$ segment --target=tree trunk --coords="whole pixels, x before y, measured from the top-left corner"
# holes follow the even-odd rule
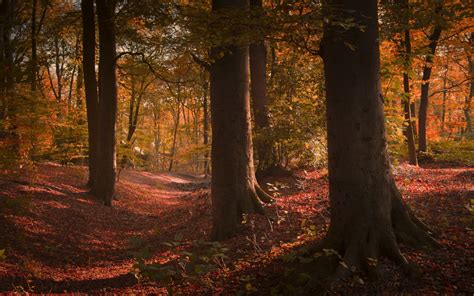
[[[444,72],[443,79],[443,89],[441,117],[441,134],[443,137],[444,133],[446,117],[446,105],[448,97],[447,84],[448,80],[449,62],[449,52],[448,50],[446,57],[445,74]]]
[[[222,240],[229,237],[235,233],[244,213],[256,213],[265,214],[259,199],[268,203],[272,199],[258,186],[255,177],[253,158],[249,86],[249,58],[248,47],[242,47],[231,45],[225,48],[215,47],[211,49],[211,56],[216,58],[210,69],[210,85],[212,120],[212,150],[211,154],[212,164],[212,180],[211,187],[213,222],[213,227],[211,236],[212,240]],[[247,4],[246,0],[213,0],[212,5],[213,12],[222,9],[245,9]]]
[[[168,171],[171,172],[173,168],[175,160],[176,152],[177,135],[179,126],[180,118],[180,104],[181,106],[180,99],[180,87],[178,83],[177,100],[177,111],[175,119],[175,123],[173,132],[173,136],[171,154],[170,152],[171,158],[169,164]]]
[[[209,144],[209,117],[208,96],[208,82],[206,79],[203,84],[203,138],[203,144],[207,147]],[[210,174],[209,159],[209,153],[206,148],[206,151],[204,155],[205,160],[204,161],[204,173],[206,177]]]
[[[254,43],[249,46],[250,66],[251,90],[251,95],[253,106],[255,129],[259,136],[256,140],[255,150],[258,160],[257,170],[262,172],[274,166],[275,166],[275,158],[273,152],[273,144],[268,134],[270,126],[270,121],[268,109],[269,100],[267,94],[266,67],[266,49],[263,38],[262,39]],[[250,3],[251,7],[258,9],[262,8],[262,0],[251,0]]]
[[[116,147],[115,130],[117,110],[117,93],[115,64],[116,52],[115,21],[115,0],[97,0],[96,4],[98,17],[99,39],[99,133],[98,164],[98,171],[95,184],[97,196],[103,199],[105,205],[111,206],[114,195],[115,183],[116,159]]]
[[[418,166],[418,161],[416,151],[416,146],[414,132],[414,127],[415,123],[412,119],[411,104],[411,97],[409,71],[412,67],[411,56],[411,42],[409,26],[409,4],[408,0],[403,0],[404,16],[404,24],[406,27],[404,31],[404,42],[405,50],[404,57],[405,69],[403,74],[404,96],[402,102],[405,120],[405,129],[404,133],[407,141],[409,158],[409,164]]]
[[[94,0],[82,0],[81,4],[83,25],[83,36],[82,40],[83,44],[83,70],[85,94],[87,114],[88,130],[88,163],[89,169],[88,186],[93,189],[97,174],[99,132],[98,119],[99,105],[95,65],[95,46],[96,48],[95,32]]]
[[[9,1],[5,0],[0,3],[0,120],[4,120],[7,116],[8,110],[8,98],[6,92],[6,73],[5,68],[6,70],[5,49],[5,38],[4,38],[7,25],[8,7]],[[2,134],[4,130],[0,130],[0,134]]]
[[[15,92],[14,65],[12,38],[12,30],[15,17],[15,0],[4,0],[0,5],[1,23],[2,31],[0,36],[1,42],[1,73],[1,85],[2,109],[0,113],[2,117],[0,119],[7,119],[10,123],[9,127],[2,131],[0,137],[8,138],[8,149],[10,153],[7,154],[3,157],[10,158],[13,156],[15,158],[19,156],[20,137],[17,131],[17,122],[18,104],[14,102],[15,98],[14,96]],[[4,159],[5,160],[12,160],[10,159]]]
[[[465,118],[466,120],[466,124],[465,133],[467,138],[470,139],[474,138],[474,134],[472,129],[471,108],[472,102],[472,98],[474,95],[474,63],[470,54],[469,52],[468,55],[468,63],[470,79],[470,89],[465,101],[465,104],[463,109]],[[470,39],[470,43],[473,44],[474,42],[474,38],[471,32]]]
[[[37,4],[37,0],[33,0],[32,8],[31,21],[31,66],[30,77],[31,89],[33,92],[36,91],[37,87],[37,39],[36,18]]]
[[[327,118],[329,170],[329,189],[331,220],[327,235],[318,249],[332,249],[339,253],[344,264],[337,259],[322,258],[314,266],[327,271],[327,259],[331,264],[329,282],[348,276],[353,268],[373,271],[379,256],[385,256],[404,266],[408,266],[405,257],[400,253],[398,242],[405,242],[415,246],[435,244],[433,239],[425,232],[426,228],[410,211],[403,201],[392,176],[387,150],[383,106],[380,91],[380,62],[378,38],[377,0],[335,0],[327,2],[323,10],[324,18],[329,20],[354,18],[355,22],[364,26],[365,31],[355,27],[348,30],[342,30],[336,25],[324,23],[324,36],[321,46],[324,68],[327,103]],[[340,10],[332,9],[337,6]]]
[[[83,79],[84,79],[83,74],[83,69],[82,64],[79,64],[78,67],[76,82],[76,107],[77,105],[78,109],[81,109],[83,103],[82,101],[82,97]]]
[[[437,46],[442,30],[441,24],[436,24],[432,34],[429,39],[430,41],[429,48],[429,52],[425,58],[425,64],[423,70],[419,111],[418,122],[419,126],[418,130],[419,134],[419,152],[427,152],[427,139],[426,135],[427,121],[427,115],[429,100],[429,91],[430,81],[432,69],[432,65],[436,51]],[[442,2],[436,2],[438,3],[435,9],[436,13],[440,13],[442,8]]]
[[[14,0],[3,0],[0,5],[0,90],[1,102],[0,119],[4,119],[12,115],[11,108],[16,104],[9,104],[14,86],[13,73],[13,60],[11,40],[11,32],[13,20],[14,8]]]

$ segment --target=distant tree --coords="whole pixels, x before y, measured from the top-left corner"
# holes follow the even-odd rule
[[[254,117],[256,131],[262,133],[260,137],[256,141],[255,146],[255,150],[258,160],[257,171],[265,171],[275,166],[275,157],[273,151],[273,146],[272,139],[269,135],[265,135],[269,132],[270,124],[270,120],[268,107],[269,103],[269,99],[267,93],[267,79],[266,68],[267,58],[266,49],[263,36],[259,36],[258,40],[249,45],[251,88],[251,95]],[[258,19],[260,16],[259,12],[262,10],[262,0],[252,0],[250,3],[251,7],[255,9],[253,13],[255,25],[259,24]]]
[[[429,98],[429,89],[434,57],[436,53],[436,49],[443,29],[442,24],[441,17],[443,6],[443,0],[435,1],[435,10],[434,27],[429,39],[428,51],[425,56],[425,63],[423,68],[423,72],[421,84],[421,89],[419,113],[418,117],[419,147],[419,151],[423,152],[427,152],[427,137],[426,133]]]
[[[468,139],[474,138],[474,134],[472,128],[471,108],[472,102],[472,98],[474,95],[474,62],[472,59],[472,52],[474,49],[474,36],[472,32],[468,36],[468,44],[469,44],[467,52],[468,65],[469,85],[469,90],[465,100],[464,108],[463,108],[466,124],[465,133]]]
[[[98,144],[99,140],[98,136],[99,130],[98,121],[99,105],[95,65],[95,47],[96,49],[94,2],[94,0],[82,0],[81,4],[83,33],[82,39],[83,57],[82,59],[86,105],[87,112],[88,132],[88,164],[89,168],[88,185],[91,189],[95,187],[93,186],[97,176],[98,154]]]
[[[411,41],[409,25],[410,15],[409,0],[402,0],[401,2],[402,20],[404,29],[403,32],[403,42],[404,50],[402,50],[404,59],[403,84],[404,92],[404,96],[402,99],[402,103],[405,121],[405,128],[404,132],[408,147],[409,164],[413,165],[418,165],[417,153],[416,152],[415,131],[414,133],[416,123],[413,119],[411,107],[412,103],[410,85],[410,78],[409,73],[412,68],[412,56]]]
[[[339,253],[344,264],[340,264],[339,260],[331,261],[335,274],[329,279],[334,280],[348,276],[353,269],[375,271],[379,256],[388,257],[408,270],[410,265],[400,251],[398,243],[406,243],[415,247],[436,245],[435,241],[428,232],[428,228],[413,214],[404,202],[392,176],[387,149],[380,81],[380,65],[377,0],[332,0],[326,2],[323,9],[324,35],[321,44],[321,53],[324,63],[327,104],[327,115],[329,170],[329,192],[331,215],[331,220],[328,232],[318,249],[332,249]],[[346,28],[339,25],[347,19],[353,19],[356,25]],[[316,266],[327,271],[327,265],[322,263]]]
[[[211,186],[213,225],[211,239],[220,240],[230,237],[235,232],[242,219],[242,215],[246,213],[265,213],[260,201],[270,202],[271,198],[258,186],[255,176],[253,159],[249,85],[249,61],[248,46],[231,45],[212,47],[211,56],[214,60],[210,68],[210,88],[212,120],[212,150],[211,154],[212,164],[212,181]],[[229,10],[244,9],[248,6],[246,0],[213,0],[212,5],[212,12],[218,12],[225,9]]]
[[[117,111],[117,90],[116,67],[116,46],[115,23],[115,14],[116,0],[97,0],[96,5],[98,18],[99,40],[99,114],[98,119],[99,123],[97,165],[98,163],[96,179],[94,183],[94,191],[97,196],[103,199],[106,206],[111,206],[114,195],[116,171],[116,145],[115,130]]]
[[[38,0],[33,0],[31,16],[31,69],[30,76],[31,90],[36,92],[37,84],[37,41],[36,24],[37,4]]]

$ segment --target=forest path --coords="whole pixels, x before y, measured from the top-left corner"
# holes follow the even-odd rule
[[[0,291],[29,289],[33,291],[60,291],[64,290],[87,291],[106,287],[110,285],[116,287],[133,285],[137,281],[129,274],[132,265],[130,239],[139,237],[157,249],[163,248],[161,241],[172,241],[176,232],[185,231],[186,224],[196,213],[192,211],[196,206],[208,201],[204,190],[210,180],[189,175],[173,173],[154,173],[126,170],[122,171],[116,189],[117,197],[112,208],[106,207],[88,193],[85,184],[86,169],[82,167],[63,167],[49,162],[34,169],[25,170],[8,175],[0,174],[0,222],[1,228],[0,249],[5,248],[7,259],[0,262]],[[24,280],[28,278],[35,278],[34,289]],[[186,235],[196,238],[206,233],[194,232]]]
[[[37,292],[98,292],[158,294],[165,294],[162,287],[145,283],[138,284],[131,271],[134,260],[131,252],[139,250],[130,244],[132,238],[139,238],[150,247],[155,262],[168,260],[174,251],[162,243],[177,241],[176,234],[183,238],[184,248],[189,251],[192,241],[209,238],[211,219],[208,180],[186,175],[171,173],[154,174],[141,171],[123,171],[116,189],[118,200],[114,201],[113,207],[106,207],[88,193],[84,185],[86,181],[86,167],[65,167],[50,163],[15,171],[0,171],[0,250],[5,249],[6,258],[0,261],[0,291]],[[381,259],[382,278],[378,281],[361,284],[350,283],[337,289],[334,294],[397,294],[422,295],[439,293],[471,295],[474,290],[472,278],[473,236],[474,167],[438,165],[415,167],[403,164],[395,169],[395,179],[407,202],[418,216],[440,233],[441,248],[429,251],[412,250],[403,246],[403,252],[410,261],[416,262],[426,274],[415,281],[407,280],[396,266]],[[281,178],[267,181],[274,190],[276,203],[266,208],[278,218],[272,225],[262,216],[248,215],[237,236],[222,243],[228,248],[227,270],[212,275],[212,293],[203,285],[185,285],[179,289],[182,295],[234,295],[240,290],[245,289],[246,279],[263,295],[269,295],[272,288],[284,282],[282,276],[292,265],[281,258],[306,242],[321,239],[329,224],[328,180],[326,170],[296,172],[298,180]]]

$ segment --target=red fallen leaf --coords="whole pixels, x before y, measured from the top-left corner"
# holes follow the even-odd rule
[[[129,237],[138,236],[150,242],[153,252],[153,260],[171,256],[161,242],[172,241],[178,230],[186,241],[207,237],[210,229],[208,189],[192,192],[182,190],[182,179],[171,176],[129,171],[123,172],[117,190],[120,198],[111,209],[98,205],[80,184],[84,184],[84,168],[42,165],[36,176],[23,175],[22,180],[29,182],[27,187],[4,181],[9,176],[0,176],[0,194],[13,201],[20,196],[29,196],[24,211],[0,207],[0,218],[8,223],[2,224],[0,242],[6,246],[8,257],[0,263],[0,288],[12,290],[12,280],[31,277],[36,292],[64,291],[108,291],[119,294],[129,292],[164,294],[164,289],[153,284],[137,284],[133,276],[129,274],[132,263],[128,241]],[[364,285],[338,287],[339,294],[369,294],[373,291],[383,291],[388,294],[400,293],[425,295],[444,290],[433,285],[442,280],[448,294],[459,293],[471,294],[474,289],[470,276],[473,238],[464,219],[468,213],[463,206],[468,203],[467,189],[473,181],[464,172],[474,172],[473,168],[453,168],[447,169],[432,167],[424,169],[402,165],[396,178],[406,200],[417,214],[442,235],[441,248],[436,251],[417,251],[402,249],[407,258],[418,263],[428,276],[413,284],[397,273],[397,268],[385,264],[386,274],[383,279],[373,285],[364,279]],[[279,283],[287,265],[279,257],[297,248],[304,242],[295,240],[302,232],[300,220],[305,219],[307,225],[315,225],[317,230],[316,240],[321,238],[327,228],[328,206],[327,180],[317,170],[304,176],[305,188],[298,190],[290,180],[284,195],[277,198],[277,205],[284,220],[279,224],[274,223],[272,233],[264,217],[255,216],[255,229],[258,239],[266,233],[270,238],[258,242],[264,253],[265,261],[245,238],[251,235],[250,227],[245,225],[240,235],[225,242],[229,249],[228,270],[210,273],[216,293],[233,294],[242,287],[239,279],[243,276],[255,277],[251,283],[260,293],[269,294],[270,289]],[[203,285],[193,284],[179,288],[183,295],[210,294]],[[41,269],[41,278],[31,274]],[[164,183],[164,179],[170,179],[177,183]],[[45,190],[43,186],[50,186],[55,190]],[[21,266],[30,266],[31,270],[26,270]],[[404,182],[407,178],[417,182]]]

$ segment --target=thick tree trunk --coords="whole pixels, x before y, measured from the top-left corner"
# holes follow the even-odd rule
[[[0,119],[6,119],[9,115],[9,105],[10,93],[12,89],[12,67],[11,42],[10,37],[12,23],[13,5],[12,0],[5,0],[0,3],[0,90],[1,102]]]
[[[392,176],[387,149],[384,121],[383,104],[380,93],[380,63],[378,37],[377,0],[334,0],[327,3],[331,7],[337,7],[341,10],[324,8],[325,18],[332,20],[337,16],[344,19],[351,18],[365,27],[364,31],[354,28],[342,31],[337,25],[324,24],[324,35],[321,47],[324,64],[327,104],[328,154],[329,160],[329,191],[331,215],[331,222],[327,235],[320,248],[332,249],[339,253],[344,264],[337,261],[331,261],[332,265],[330,281],[349,275],[354,268],[358,269],[373,270],[379,256],[385,256],[407,267],[407,261],[400,252],[398,242],[405,242],[415,246],[433,244],[434,242],[425,230],[425,226],[412,215],[403,201]],[[351,49],[347,44],[351,44],[356,50]]]
[[[94,4],[94,0],[82,0],[81,4],[83,25],[83,36],[82,40],[83,44],[83,71],[86,103],[88,130],[88,143],[89,147],[88,152],[88,163],[89,169],[88,186],[93,189],[97,174],[98,158],[98,145],[99,139],[98,135],[99,131],[98,121],[99,105],[97,85],[95,66],[95,49],[96,45],[95,38],[95,25]]]
[[[258,186],[255,177],[253,158],[249,86],[249,64],[248,47],[229,46],[225,48],[216,47],[211,49],[211,56],[216,58],[210,69],[210,85],[212,120],[212,180],[211,187],[213,222],[213,226],[211,238],[215,240],[222,240],[229,237],[235,233],[244,213],[265,213],[259,199],[268,203],[272,199]],[[242,0],[213,0],[212,5],[213,12],[223,8],[232,9],[245,9],[248,1]]]
[[[117,97],[116,74],[115,60],[116,56],[115,17],[115,0],[97,0],[96,4],[98,17],[99,39],[99,133],[98,164],[98,172],[96,177],[95,190],[96,195],[103,199],[105,205],[111,206],[114,195],[116,166],[116,146],[115,131],[117,108]]]
[[[5,68],[6,70],[5,49],[5,33],[7,25],[8,9],[9,0],[5,0],[0,3],[0,120],[4,120],[7,116],[8,110],[8,98],[6,92],[6,73]],[[1,129],[0,133],[4,133]]]
[[[419,112],[418,120],[419,129],[418,127],[419,137],[419,148],[418,146],[420,152],[427,152],[427,138],[426,134],[427,124],[427,116],[429,100],[429,89],[432,70],[432,65],[436,51],[437,46],[442,30],[441,24],[436,24],[434,28],[433,32],[429,39],[430,41],[429,48],[429,52],[426,56],[423,71],[421,86],[421,90]],[[442,8],[442,2],[438,2],[436,9],[435,7],[437,13],[440,13]]]
[[[0,36],[1,42],[1,67],[0,71],[1,75],[1,89],[2,109],[0,113],[2,117],[0,119],[7,119],[10,123],[9,127],[2,131],[1,136],[8,139],[8,149],[11,153],[5,155],[6,158],[17,157],[19,156],[20,137],[17,131],[17,122],[18,104],[14,103],[15,83],[14,74],[15,76],[12,40],[12,30],[15,17],[15,0],[4,0],[0,5],[1,27],[2,31]],[[12,159],[4,159],[8,161]]]
[[[257,170],[262,172],[276,165],[273,150],[273,144],[268,134],[270,126],[270,120],[268,108],[269,100],[267,94],[266,67],[266,49],[263,37],[262,39],[254,43],[249,46],[250,66],[251,90],[251,97],[252,98],[255,128],[259,137],[257,137],[255,145],[255,151],[257,156],[258,162]],[[262,8],[262,0],[251,0],[250,3],[251,7],[258,9]]]
[[[405,47],[404,58],[405,67],[403,75],[404,95],[402,102],[405,120],[405,129],[404,133],[406,138],[408,147],[409,163],[412,165],[418,165],[418,161],[417,157],[414,131],[414,127],[415,123],[412,119],[411,104],[411,97],[410,84],[409,71],[412,67],[411,56],[411,42],[409,26],[409,4],[408,0],[403,0],[404,16],[403,14],[405,28],[404,33],[404,43],[403,41]]]

